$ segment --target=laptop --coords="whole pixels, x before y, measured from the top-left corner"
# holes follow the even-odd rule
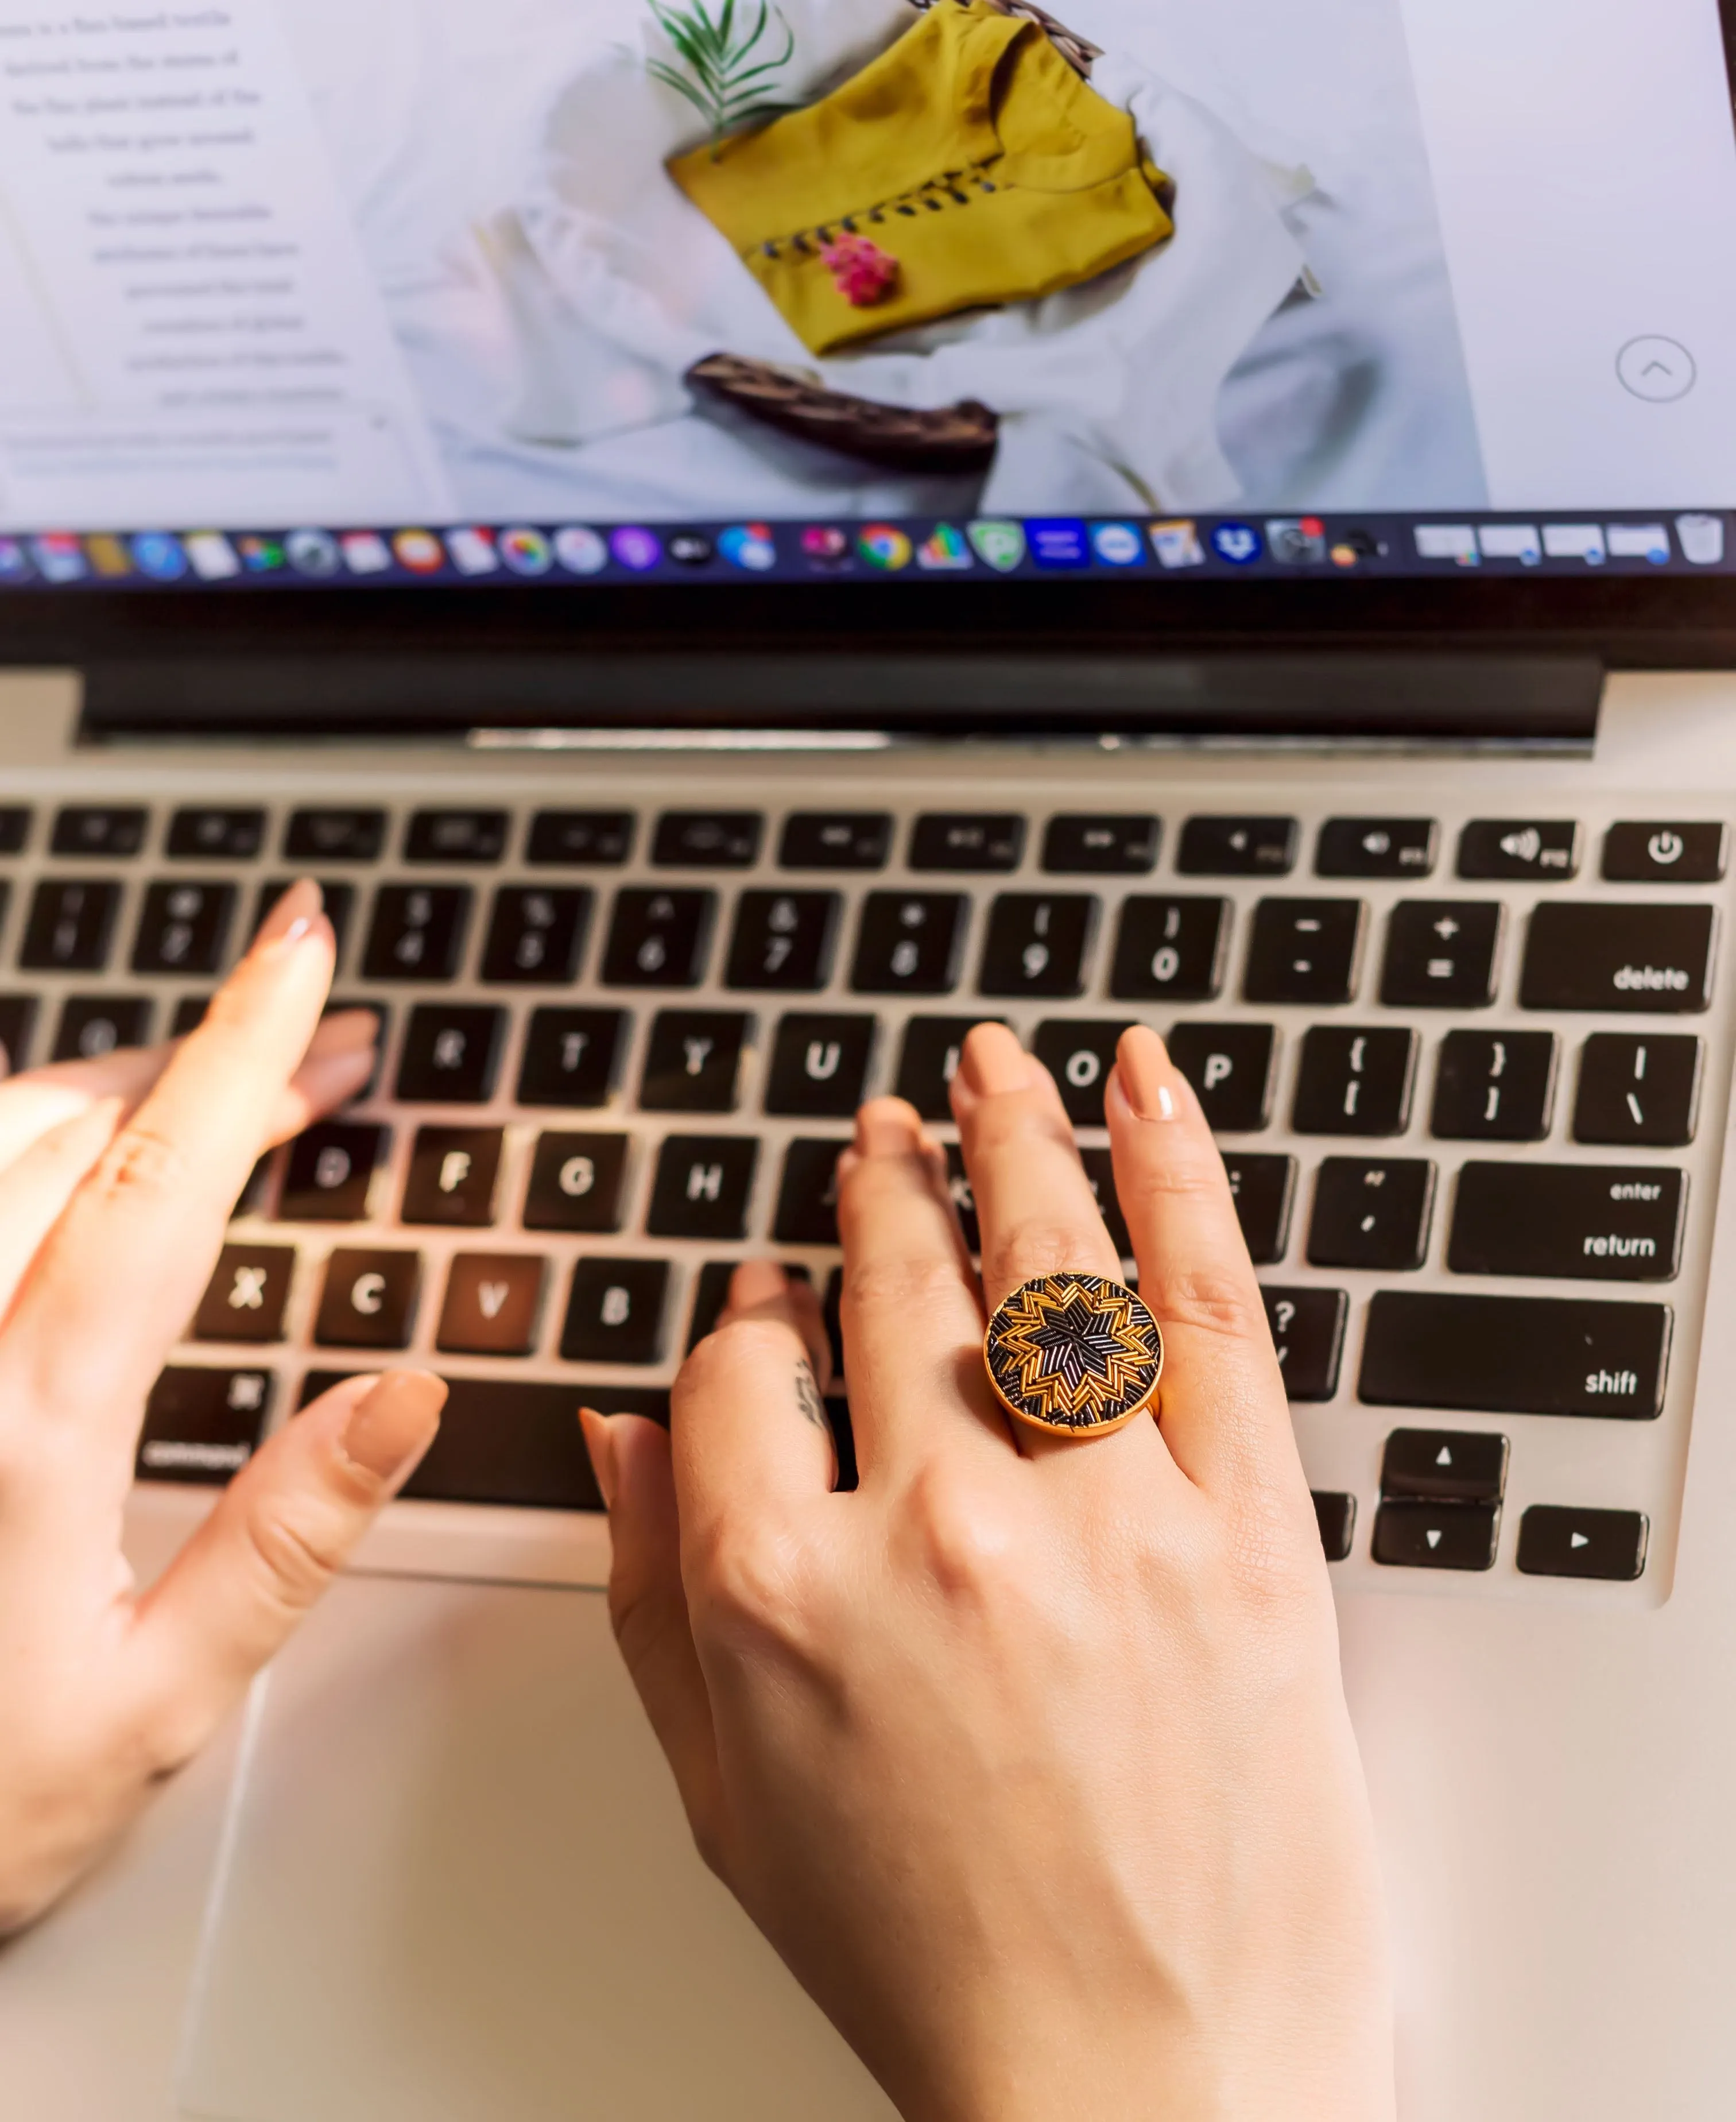
[[[1405,2122],[1712,2122],[1736,2082],[1736,1325],[1727,1127],[1734,1045],[1729,837],[1736,780],[1736,148],[1722,7],[1365,0],[1071,0],[1064,25],[1022,0],[683,0],[609,10],[572,0],[270,0],[72,16],[0,1],[0,1038],[13,1068],[186,1029],[287,878],[316,876],[342,941],[335,999],[378,1011],[382,1064],[364,1096],[262,1163],[143,1423],[127,1540],[148,1577],[262,1439],[333,1377],[409,1359],[451,1381],[443,1433],[406,1493],[225,1736],[63,1909],[0,1953],[7,2110],[39,2122],[859,2122],[890,2110],[699,1860],[609,1637],[606,1526],[574,1414],[581,1401],[656,1414],[739,1260],[772,1251],[838,1306],[833,1165],[863,1096],[897,1090],[950,1141],[946,1080],[971,1021],[1004,1018],[1055,1071],[1111,1228],[1120,1232],[1100,1100],[1118,1029],[1156,1025],[1219,1130],[1315,1493],[1392,1904]],[[987,104],[953,94],[977,54]]]

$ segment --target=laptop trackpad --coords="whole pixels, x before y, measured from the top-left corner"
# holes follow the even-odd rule
[[[892,2109],[693,1852],[670,1778],[614,1653],[603,1599],[593,1593],[360,1578],[339,1585],[271,1679],[212,1935],[182,2084],[184,2113],[253,2122],[565,2122],[583,2115],[642,2122],[702,2115],[711,2122],[890,2122]]]

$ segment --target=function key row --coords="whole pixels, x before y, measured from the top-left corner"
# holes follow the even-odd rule
[[[1727,868],[1729,829],[1722,821],[1629,821],[1612,825],[1603,839],[1602,875],[1612,881],[1702,883],[1720,881]],[[1465,879],[1552,882],[1572,878],[1580,868],[1582,829],[1571,820],[1474,820],[1460,831],[1456,873]],[[1316,839],[1315,874],[1328,878],[1418,878],[1435,872],[1440,830],[1434,819],[1339,816],[1324,821]],[[1279,877],[1296,867],[1300,823],[1289,816],[1194,816],[1183,824],[1175,862],[1180,875]],[[1041,867],[1050,874],[1149,874],[1157,864],[1160,826],[1155,815],[1076,813],[1051,816],[1043,834]],[[912,872],[1008,872],[1023,862],[1029,822],[1020,813],[924,813],[912,827],[907,858]],[[786,818],[777,851],[782,867],[800,870],[881,870],[892,858],[895,820],[884,812],[795,812]],[[751,867],[759,860],[768,820],[757,811],[668,811],[655,821],[649,858],[656,867],[722,870]],[[447,807],[415,810],[404,826],[402,858],[414,863],[494,865],[507,858],[513,837],[513,815],[505,809]],[[628,810],[538,811],[527,831],[523,858],[532,866],[608,867],[624,864],[633,848],[637,820]],[[383,808],[329,806],[295,810],[286,821],[282,856],[297,862],[374,862],[386,852],[389,818]],[[176,809],[166,830],[163,852],[171,858],[249,860],[264,851],[267,819],[263,808],[209,806]],[[142,805],[83,805],[63,807],[54,816],[48,844],[54,856],[121,860],[144,852],[151,816]],[[0,855],[20,853],[27,844],[33,815],[26,806],[0,806]]]

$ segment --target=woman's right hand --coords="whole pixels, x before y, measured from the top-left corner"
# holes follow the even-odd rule
[[[1192,1092],[1152,1032],[1127,1033],[1107,1095],[1118,1191],[1168,1352],[1160,1414],[1090,1442],[1013,1435],[987,1383],[981,1349],[985,1312],[1027,1278],[1067,1267],[1120,1275],[1052,1081],[1001,1026],[979,1026],[967,1042],[954,1102],[982,1228],[980,1286],[952,1212],[943,1157],[909,1107],[888,1099],[866,1108],[840,1171],[846,1360],[861,1484],[839,1494],[822,1409],[827,1348],[812,1294],[767,1264],[739,1272],[729,1312],[677,1381],[671,1434],[635,1418],[586,1419],[616,1542],[612,1605],[623,1652],[671,1764],[701,1849],[911,2121],[1389,2122],[1395,2097],[1383,1914],[1364,1783],[1342,1690],[1332,1597],[1264,1311],[1219,1155]]]

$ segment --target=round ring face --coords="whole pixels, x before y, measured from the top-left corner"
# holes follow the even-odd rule
[[[997,1307],[988,1325],[984,1344],[985,1364],[996,1394],[1014,1416],[1051,1433],[1075,1437],[1094,1436],[1117,1428],[1154,1401],[1164,1358],[1161,1330],[1148,1307],[1126,1286],[1092,1274],[1069,1272],[1037,1278],[1020,1286]]]

